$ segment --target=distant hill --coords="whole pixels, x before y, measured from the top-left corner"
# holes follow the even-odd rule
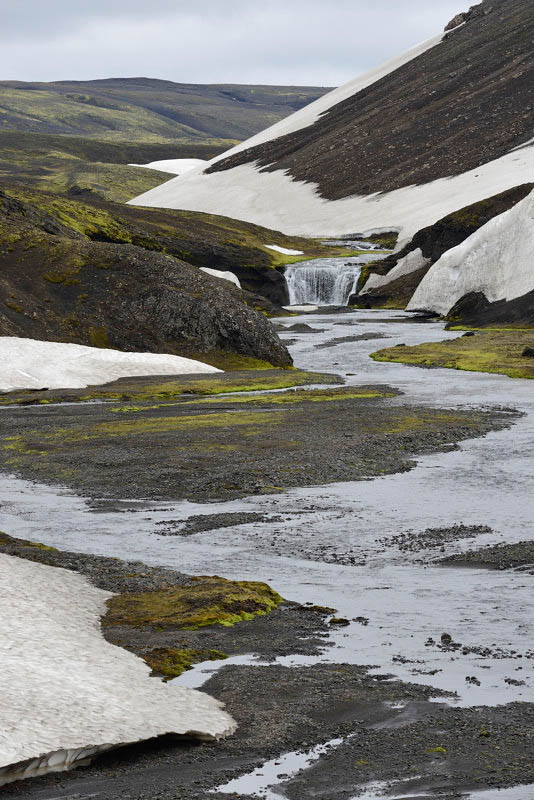
[[[208,140],[214,143],[241,141],[300,109],[325,94],[328,88],[310,87],[181,84],[170,81],[142,78],[119,78],[93,81],[63,81],[51,83],[34,83],[14,81],[0,81],[0,132],[18,131],[43,134],[58,134],[92,138],[104,141],[167,142],[175,140],[201,142]]]

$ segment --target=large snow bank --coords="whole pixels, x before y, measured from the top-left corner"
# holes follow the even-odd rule
[[[461,244],[445,253],[431,268],[417,289],[406,310],[431,310],[445,315],[465,295],[472,292],[482,292],[488,301],[509,300],[519,297],[534,289],[534,191],[529,196],[508,211],[492,219]]]
[[[242,165],[230,170],[208,174],[195,172],[169,181],[129,202],[135,205],[186,209],[228,216],[268,227],[291,235],[337,237],[358,232],[365,235],[378,231],[399,230],[399,247],[410,241],[417,232],[456,210],[534,179],[534,145],[511,151],[504,156],[458,176],[443,178],[426,184],[407,187],[387,193],[349,197],[331,202],[319,196],[315,184],[294,180],[283,171],[262,172],[254,165]]]
[[[207,274],[208,274],[217,278],[229,281],[236,285],[238,288],[242,288],[240,282],[237,276],[233,272],[229,271],[224,271],[216,270],[211,268],[201,267],[200,270]]]
[[[78,574],[0,554],[0,662],[2,666],[2,689],[0,693],[0,784],[24,777],[65,769],[99,751],[169,733],[189,734],[202,739],[215,739],[232,733],[236,725],[219,702],[205,694],[151,678],[149,668],[137,656],[106,642],[100,632],[99,619],[104,614],[109,593],[96,588]]]
[[[79,388],[106,383],[122,377],[153,375],[169,375],[219,372],[219,370],[207,364],[173,355],[146,353],[121,352],[116,350],[95,348],[73,344],[43,341],[14,337],[0,337],[0,392],[25,389],[56,388]]]
[[[200,159],[169,159],[151,162],[146,164],[129,164],[129,166],[146,168],[171,174],[180,175],[184,174],[193,170],[204,167],[210,162]]]

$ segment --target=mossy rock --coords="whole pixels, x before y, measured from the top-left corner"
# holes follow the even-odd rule
[[[283,602],[283,598],[265,583],[244,581],[232,581],[219,577],[194,577],[188,586],[177,586],[157,591],[138,594],[125,594],[112,597],[108,602],[108,611],[103,620],[103,626],[124,626],[139,627],[152,626],[162,630],[173,628],[191,630],[214,625],[222,625],[228,627],[245,620],[250,620],[259,615],[267,614]]]
[[[228,656],[220,651],[213,649],[180,649],[168,647],[166,648],[158,648],[142,655],[144,661],[145,661],[155,674],[164,676],[168,679],[177,678],[186,671],[192,669],[193,665],[207,661],[225,660]]]

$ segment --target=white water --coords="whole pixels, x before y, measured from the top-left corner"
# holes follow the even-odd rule
[[[356,623],[332,633],[330,647],[319,657],[288,657],[277,660],[285,665],[336,662],[379,665],[377,672],[389,672],[400,678],[458,692],[458,705],[497,704],[531,699],[534,683],[532,577],[524,573],[439,568],[429,562],[448,554],[489,544],[533,539],[534,467],[531,456],[534,446],[534,383],[495,375],[414,368],[370,361],[368,354],[379,347],[453,338],[459,334],[445,332],[440,324],[405,323],[403,313],[379,311],[335,316],[307,316],[303,318],[324,333],[288,336],[298,339],[292,350],[297,366],[341,373],[350,384],[390,383],[407,393],[391,403],[413,402],[434,407],[480,407],[506,404],[526,413],[511,429],[462,443],[460,451],[420,456],[415,470],[374,480],[298,489],[276,496],[257,496],[238,501],[210,504],[124,502],[121,512],[101,510],[95,514],[89,503],[66,492],[5,477],[0,508],[0,530],[67,549],[142,560],[198,574],[220,574],[229,578],[266,580],[287,599],[333,606],[345,617],[368,616],[368,627]],[[158,536],[158,521],[241,510],[280,514],[285,521],[243,525],[184,538]],[[396,534],[458,524],[491,526],[493,532],[428,552],[406,553],[378,541]],[[429,637],[438,639],[444,630],[462,644],[490,648],[498,657],[446,651],[424,645]],[[332,349],[316,349],[316,344],[371,331],[392,337],[386,341],[342,342]],[[494,797],[512,800],[525,796],[509,790]],[[481,686],[467,684],[466,676],[477,676]],[[525,685],[510,685],[505,679],[523,680]],[[398,324],[380,320],[397,317]],[[282,322],[294,324],[294,316]]]
[[[288,266],[284,273],[288,289],[290,301],[290,306],[308,305],[325,306],[347,306],[350,295],[355,293],[361,269],[361,259],[347,261],[337,258],[324,258]]]

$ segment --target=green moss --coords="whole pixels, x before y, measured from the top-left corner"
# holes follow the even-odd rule
[[[179,676],[185,671],[190,670],[194,664],[209,661],[222,660],[229,657],[220,651],[213,649],[204,650],[202,649],[178,649],[177,648],[157,648],[142,656],[145,661],[155,674],[164,675],[168,680]]]
[[[253,436],[258,435],[267,425],[272,430],[280,423],[280,416],[275,412],[259,412],[223,413],[166,417],[144,417],[126,418],[110,422],[103,422],[76,429],[56,429],[46,433],[31,431],[21,435],[4,438],[3,451],[12,451],[19,464],[21,456],[47,456],[55,449],[95,440],[118,437],[122,438],[145,435],[155,436],[160,433],[185,431],[183,433],[220,428],[229,428],[240,427],[242,436],[248,433]]]
[[[98,399],[115,401],[120,400],[128,401],[132,404],[147,401],[163,401],[186,395],[212,395],[283,389],[310,384],[323,384],[344,382],[340,377],[330,374],[312,373],[299,370],[272,370],[260,370],[258,375],[248,371],[229,373],[220,376],[202,377],[183,376],[163,382],[148,378],[144,384],[137,381],[131,382],[127,379],[120,380],[120,389],[115,388],[111,390],[101,389],[84,393],[67,392],[63,393],[46,392],[44,399],[47,403],[64,401],[81,402]],[[0,405],[22,404],[41,400],[40,393],[17,392],[0,398]],[[142,406],[133,406],[137,409]]]
[[[375,352],[371,356],[375,361],[401,363],[425,367],[438,367],[461,370],[503,374],[513,378],[534,379],[534,360],[521,356],[525,347],[534,347],[534,331],[522,331],[518,330],[506,331],[485,330],[472,337],[462,337],[447,341],[426,343],[411,347],[400,347],[388,348]]]
[[[274,369],[273,365],[265,361],[254,358],[255,357],[220,351],[212,351],[208,353],[198,353],[188,354],[188,357],[194,360],[198,360],[215,367],[225,372],[231,371],[248,370],[269,370]]]
[[[230,581],[216,576],[194,578],[188,586],[177,586],[147,593],[117,595],[108,600],[108,611],[103,620],[103,626],[115,625],[137,627],[151,626],[160,629],[176,628],[190,630],[215,625],[232,626],[236,623],[269,613],[282,603],[283,599],[265,583],[242,581]]]
[[[56,548],[44,545],[44,544],[27,540],[15,539],[0,531],[0,547],[12,546],[15,542],[19,546],[25,548],[36,549],[41,551],[54,552],[58,552]]]
[[[99,327],[91,326],[89,329],[89,334],[90,342],[91,346],[101,348],[109,348],[110,345],[106,329],[103,327]]]
[[[228,403],[235,404],[286,405],[309,402],[322,402],[341,401],[351,399],[371,399],[381,397],[395,397],[395,393],[390,393],[377,390],[370,391],[351,387],[346,389],[316,390],[298,390],[280,393],[234,397],[230,398],[220,397],[211,397],[193,401],[188,401],[182,405],[199,404],[221,404]]]
[[[25,311],[24,310],[21,306],[16,303],[9,301],[11,302],[6,302],[5,305],[12,310],[16,311],[18,313],[22,313]]]
[[[60,284],[65,286],[80,285],[79,275],[82,268],[85,264],[85,260],[81,257],[73,256],[69,257],[65,255],[66,262],[63,259],[61,265],[45,273],[43,277],[48,282],[54,284]]]

